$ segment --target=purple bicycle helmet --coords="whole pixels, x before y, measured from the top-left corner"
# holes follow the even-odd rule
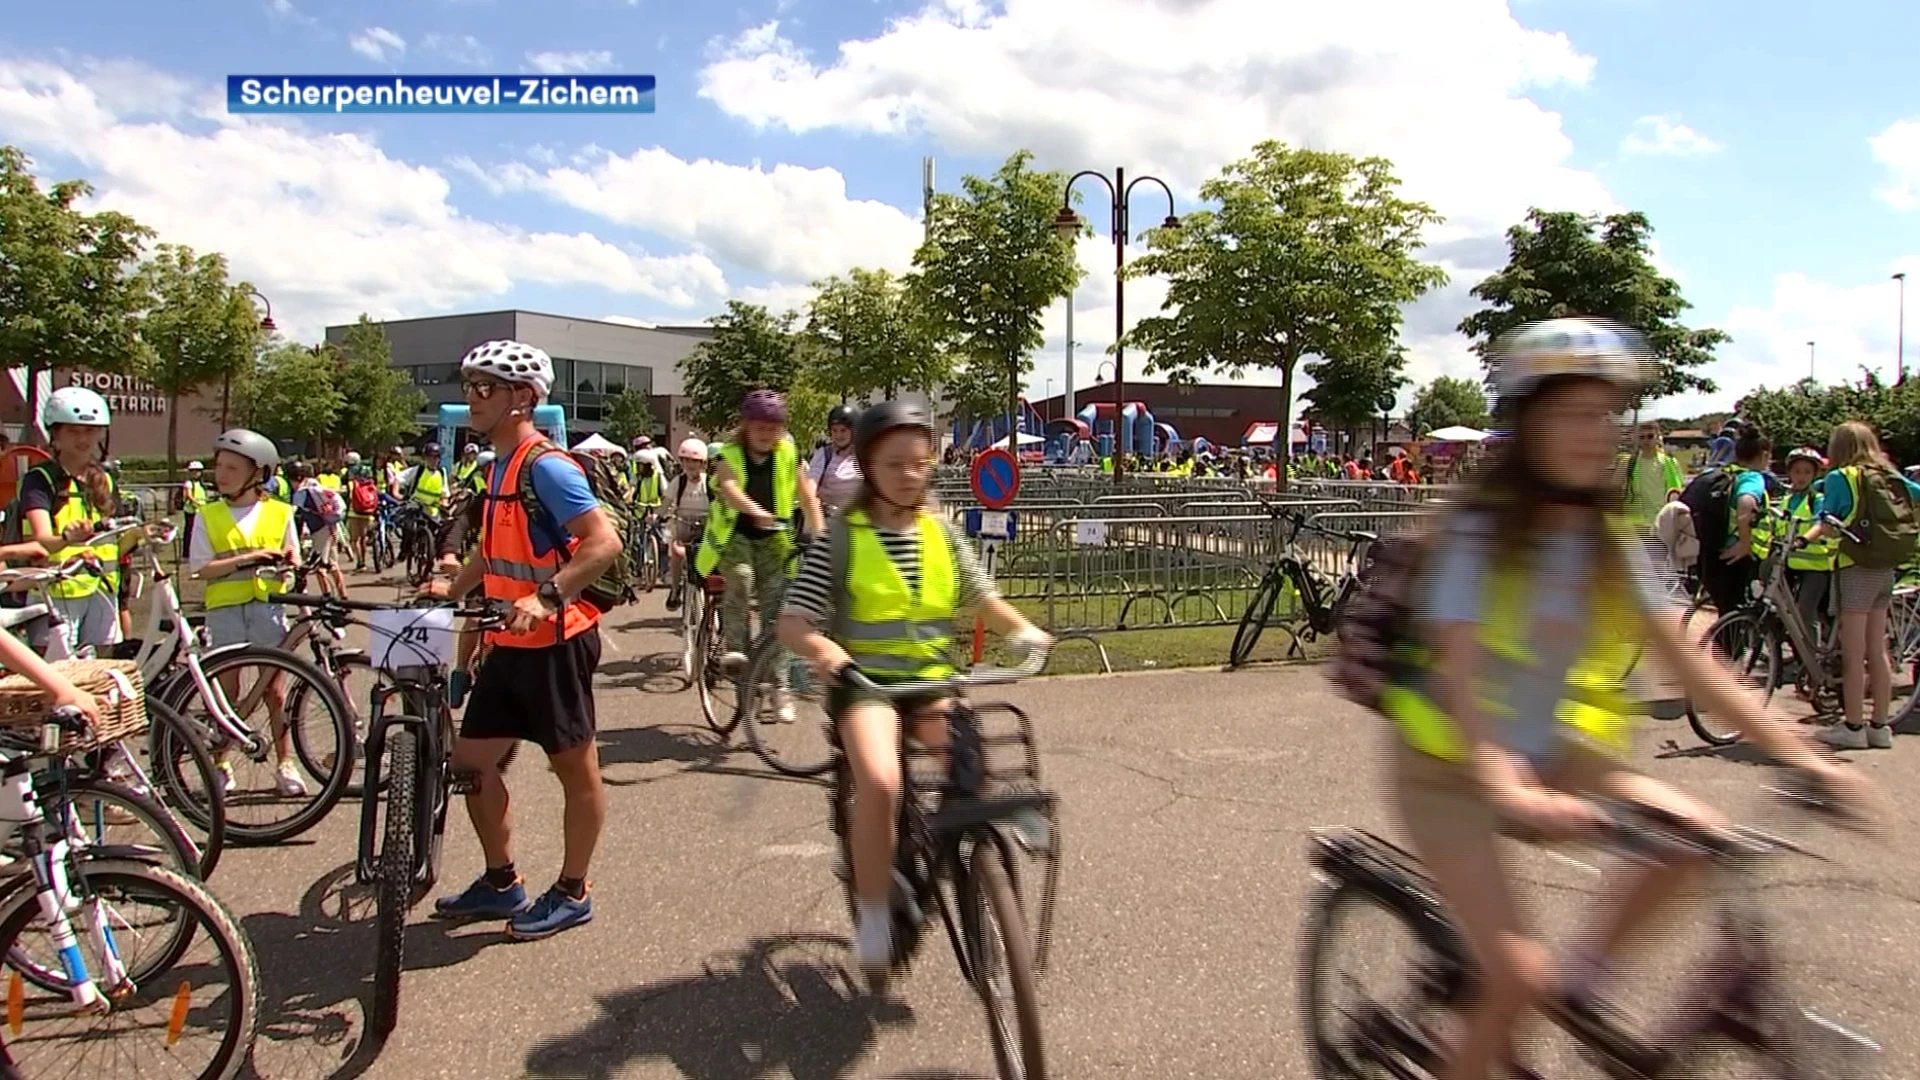
[[[743,421],[764,421],[778,423],[785,423],[788,417],[786,404],[783,395],[771,389],[757,389],[748,393],[742,401],[741,414]]]

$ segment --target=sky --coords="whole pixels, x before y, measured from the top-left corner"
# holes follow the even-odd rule
[[[1455,324],[1477,306],[1468,290],[1505,261],[1504,232],[1531,208],[1647,212],[1656,228],[1657,264],[1684,286],[1690,323],[1732,333],[1708,372],[1719,392],[1665,400],[1654,411],[1681,417],[1817,372],[1830,380],[1896,367],[1900,270],[1920,278],[1920,83],[1912,68],[1920,5],[1894,0],[1824,5],[1758,0],[775,0],[689,6],[660,0],[198,0],[185,4],[92,0],[86,5],[17,5],[0,40],[0,141],[25,147],[44,178],[90,180],[93,206],[129,212],[169,241],[228,255],[233,271],[271,298],[276,323],[300,341],[364,312],[383,319],[509,307],[668,324],[699,323],[733,297],[783,308],[804,305],[811,281],[858,266],[907,269],[920,234],[921,158],[934,156],[942,191],[1028,147],[1042,168],[1151,174],[1167,181],[1184,213],[1201,183],[1263,139],[1392,159],[1408,193],[1445,214],[1425,250],[1451,283],[1408,308],[1405,335],[1414,379],[1478,371]],[[624,116],[236,116],[225,113],[226,74],[510,73],[607,71],[656,75],[656,113]],[[1115,323],[1111,241],[1099,234],[1078,249],[1087,276],[1074,296],[1078,386],[1090,386]],[[1035,395],[1063,386],[1065,300],[1051,306],[1030,386]],[[1149,279],[1131,283],[1124,306],[1130,320],[1158,310],[1165,289]],[[1135,222],[1159,221],[1164,195],[1137,188]]]

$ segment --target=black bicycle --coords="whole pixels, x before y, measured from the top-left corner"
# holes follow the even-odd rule
[[[627,540],[633,555],[635,571],[635,589],[640,593],[650,593],[662,583],[666,575],[669,559],[669,544],[665,522],[657,506],[646,507],[634,517]]]
[[[1019,670],[977,669],[945,679],[877,685],[851,665],[838,674],[847,685],[892,699],[922,696],[951,697],[947,769],[932,757],[936,777],[916,776],[916,763],[924,766],[932,755],[901,738],[903,791],[896,828],[893,942],[901,965],[918,952],[929,913],[937,910],[961,971],[985,1007],[999,1077],[1003,1080],[1043,1080],[1047,1075],[1036,982],[1046,963],[1059,863],[1057,796],[1039,787],[1038,755],[1029,718],[1011,705],[972,706],[963,698],[967,688],[1013,682],[1038,673],[1045,666],[1046,652],[1037,649]],[[850,767],[835,736],[829,818],[840,850],[849,913],[856,913],[848,808],[854,791]],[[1039,905],[1030,921],[1021,880],[1022,857],[1039,857],[1046,867]],[[1020,721],[1016,735],[984,735],[979,715],[986,710],[1008,711]],[[1005,747],[1017,758],[1010,769],[997,766]]]
[[[1666,860],[1677,855],[1708,859],[1719,880],[1713,951],[1696,969],[1700,976],[1668,1029],[1651,1040],[1628,1030],[1606,1010],[1549,1008],[1546,1013],[1593,1054],[1603,1075],[1618,1080],[1700,1077],[1728,1050],[1742,1057],[1731,1077],[1775,1076],[1782,1080],[1823,1080],[1872,1075],[1864,1066],[1880,1048],[1871,1040],[1797,1006],[1789,997],[1753,870],[1760,859],[1785,852],[1810,853],[1778,837],[1747,828],[1703,829],[1650,806],[1597,800],[1609,818],[1601,843],[1633,860]],[[1446,1012],[1472,1000],[1477,988],[1464,939],[1414,855],[1369,832],[1344,830],[1316,833],[1312,858],[1322,883],[1310,903],[1304,938],[1301,998],[1316,1075],[1325,1080],[1385,1077],[1395,1080],[1427,1080],[1445,1065],[1442,1040],[1436,1032]],[[1390,984],[1378,996],[1361,990],[1361,980],[1333,963],[1334,946],[1351,921],[1366,914],[1384,915],[1410,935],[1418,959],[1390,975]],[[1799,794],[1780,793],[1801,807],[1838,817],[1831,800],[1817,793],[1811,777],[1799,777]],[[1379,957],[1383,944],[1378,928],[1354,931],[1361,956]],[[1340,1002],[1335,996],[1351,989],[1354,998]]]
[[[1360,575],[1368,549],[1379,537],[1373,532],[1332,530],[1310,523],[1304,513],[1270,505],[1266,511],[1276,521],[1279,554],[1271,559],[1242,616],[1229,651],[1229,668],[1244,666],[1274,615],[1289,585],[1298,599],[1305,618],[1297,630],[1291,622],[1284,625],[1291,638],[1287,654],[1300,656],[1302,642],[1334,634],[1345,607],[1360,585]],[[1307,563],[1295,543],[1302,532],[1321,536],[1347,546],[1345,566],[1338,580],[1329,579],[1325,573]]]
[[[391,1033],[396,1023],[407,913],[436,885],[447,814],[454,796],[470,792],[473,777],[456,773],[451,762],[456,728],[448,698],[449,668],[450,634],[439,634],[424,621],[429,612],[450,610],[455,620],[470,620],[468,630],[494,629],[503,623],[507,607],[501,601],[384,603],[348,600],[322,595],[288,594],[282,602],[313,609],[331,626],[342,628],[353,621],[349,612],[402,612],[420,615],[420,625],[391,630],[370,626],[376,635],[387,634],[392,640],[377,643],[372,653],[386,676],[372,688],[364,755],[365,765],[356,861],[356,881],[376,888],[376,952],[370,1025],[381,1036]]]
[[[431,575],[435,558],[437,523],[432,513],[418,503],[402,502],[394,511],[393,518],[394,528],[397,534],[397,562],[404,563],[407,583],[417,586],[425,582]]]

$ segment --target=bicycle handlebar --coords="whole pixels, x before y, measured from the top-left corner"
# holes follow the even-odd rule
[[[975,667],[946,678],[892,683],[876,683],[854,664],[847,664],[836,673],[843,685],[892,700],[910,697],[939,694],[980,686],[1009,684],[1037,675],[1045,668],[1051,650],[1051,646],[1036,646],[1029,649],[1025,660],[1016,668]]]
[[[458,601],[430,598],[399,602],[382,602],[347,599],[324,594],[309,594],[287,593],[279,596],[277,602],[288,606],[326,610],[371,612],[388,611],[417,611],[442,608],[451,608],[456,618],[490,619],[504,617],[509,607],[506,601],[490,598],[475,598]]]
[[[98,558],[90,552],[82,552],[53,565],[40,567],[24,567],[0,569],[0,586],[18,585],[37,586],[50,584],[89,574],[102,577],[105,573]]]

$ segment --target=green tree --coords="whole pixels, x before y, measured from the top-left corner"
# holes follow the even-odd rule
[[[629,385],[608,406],[602,432],[603,436],[621,446],[628,446],[636,436],[655,434],[658,424],[652,412],[649,396]]]
[[[266,350],[252,367],[234,381],[234,412],[240,424],[277,440],[309,440],[333,429],[345,399],[336,382],[338,373],[336,359],[331,350],[288,342]]]
[[[834,276],[815,283],[817,292],[807,311],[805,335],[811,348],[810,367],[814,373],[810,380],[843,402],[877,396],[891,399],[903,390],[929,391],[943,380],[942,356],[922,307],[924,295],[916,275],[898,277],[885,270],[854,268],[844,277]]]
[[[139,316],[147,304],[137,266],[143,244],[154,234],[126,215],[110,212],[83,214],[73,204],[94,191],[85,181],[62,181],[43,191],[25,153],[13,146],[0,147],[0,355],[11,365],[27,368],[27,405],[30,416],[39,415],[38,374],[58,367],[122,373],[132,370],[140,359]]]
[[[1874,428],[1887,452],[1899,463],[1920,462],[1920,380],[1889,386],[1872,370],[1864,370],[1858,383],[1821,386],[1809,380],[1781,389],[1757,388],[1739,403],[1738,413],[1771,437],[1777,461],[1796,446],[1811,446],[1824,452],[1834,427],[1847,420],[1862,420]]]
[[[1408,413],[1408,424],[1416,437],[1423,437],[1431,431],[1454,425],[1483,429],[1490,420],[1484,385],[1476,380],[1441,375],[1417,390]]]
[[[1688,391],[1713,392],[1716,384],[1698,372],[1713,356],[1714,347],[1732,340],[1721,329],[1690,329],[1678,321],[1691,306],[1682,296],[1679,285],[1652,266],[1651,221],[1640,211],[1601,216],[1534,208],[1525,221],[1508,230],[1509,261],[1506,267],[1478,283],[1471,294],[1489,305],[1461,320],[1460,331],[1476,339],[1474,347],[1485,361],[1489,344],[1506,330],[1541,319],[1586,315],[1608,318],[1642,331],[1653,354],[1656,370],[1641,403]]]
[[[331,432],[346,445],[371,453],[396,443],[419,430],[418,415],[426,406],[426,396],[414,388],[406,372],[391,367],[391,350],[382,327],[363,313],[346,331],[339,345],[326,347],[335,365],[335,385],[343,397]]]
[[[145,349],[136,370],[168,398],[166,458],[170,476],[177,461],[178,424],[181,398],[216,380],[248,374],[267,335],[250,298],[251,285],[229,282],[226,259],[220,254],[197,255],[188,247],[163,243],[141,270],[141,287],[151,300],[141,324],[140,337]]]
[[[1305,372],[1315,380],[1315,385],[1303,394],[1317,419],[1331,429],[1345,430],[1351,436],[1356,429],[1390,412],[1399,390],[1410,382],[1403,372],[1405,361],[1403,350],[1395,346],[1385,351],[1355,352],[1344,350],[1307,364]]]
[[[961,370],[954,373],[956,411],[969,416],[1012,415],[1019,389],[1032,365],[1031,353],[1044,342],[1040,315],[1049,304],[1070,292],[1080,276],[1070,245],[1055,234],[1052,227],[1064,186],[1064,173],[1030,171],[1031,152],[1022,150],[1009,157],[992,177],[966,176],[960,194],[936,193],[928,205],[927,238],[915,255],[916,280],[910,292],[920,306],[929,345],[928,356],[952,356]],[[994,395],[997,383],[997,407],[983,408]]]
[[[765,307],[730,299],[726,311],[707,320],[716,330],[713,337],[700,343],[679,363],[688,403],[683,410],[684,418],[704,433],[714,437],[734,426],[738,419],[739,404],[748,391],[762,387],[787,392],[797,384],[805,364],[800,336],[794,328],[799,316],[792,311],[776,316]]]
[[[1151,251],[1128,267],[1128,277],[1163,275],[1171,287],[1162,314],[1139,321],[1125,341],[1149,351],[1145,371],[1189,383],[1209,369],[1241,374],[1251,369],[1278,368],[1281,373],[1281,432],[1290,430],[1296,365],[1306,355],[1333,359],[1394,354],[1403,305],[1447,281],[1444,271],[1415,258],[1424,228],[1443,219],[1429,206],[1399,197],[1399,183],[1386,160],[1293,148],[1268,140],[1201,187],[1201,198],[1217,207],[1185,216],[1179,229],[1150,232]],[[1291,453],[1283,437],[1277,453]]]

